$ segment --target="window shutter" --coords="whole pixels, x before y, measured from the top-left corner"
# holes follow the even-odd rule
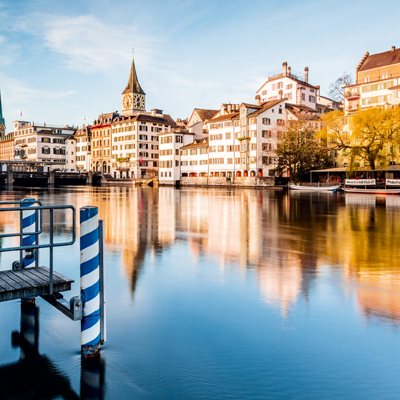
[[[367,86],[362,86],[362,93],[365,93],[366,89],[365,91],[366,87]]]
[[[387,89],[387,82],[385,82],[384,85],[384,89]]]

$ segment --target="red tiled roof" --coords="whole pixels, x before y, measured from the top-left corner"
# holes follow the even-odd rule
[[[183,150],[192,148],[207,147],[208,147],[208,138],[205,138],[201,139],[195,139],[193,143],[189,144],[190,145],[183,146],[179,149]]]
[[[376,68],[379,68],[391,65],[400,63],[400,49],[394,49],[396,50],[391,50],[384,52],[371,55],[366,58],[358,72],[364,71]]]
[[[274,106],[285,100],[286,99],[280,99],[276,100],[265,102],[260,105],[260,109],[248,115],[248,117],[252,117],[256,116]]]
[[[223,121],[232,119],[240,114],[238,113],[240,112],[236,112],[232,113],[223,115],[213,118],[207,122],[212,123]]]

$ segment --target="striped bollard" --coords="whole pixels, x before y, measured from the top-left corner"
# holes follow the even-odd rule
[[[36,218],[37,212],[34,210],[30,211],[22,211],[22,235],[23,233],[22,242],[22,246],[27,246],[36,244],[36,235],[27,235],[28,233],[36,231]],[[32,249],[30,250],[23,250],[23,268],[28,267],[33,267],[36,259],[36,251]],[[36,199],[30,198],[24,198],[22,201],[22,207],[30,207],[35,206]]]
[[[99,264],[99,241],[98,218],[98,207],[87,206],[80,209],[80,268],[81,296],[83,303],[83,317],[81,321],[81,353],[83,357],[91,357],[100,354],[100,297],[99,292],[100,288],[99,277],[100,279]]]

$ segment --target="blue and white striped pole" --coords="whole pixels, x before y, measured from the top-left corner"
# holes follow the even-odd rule
[[[34,210],[29,210],[27,211],[22,211],[22,235],[23,233],[22,241],[22,245],[25,246],[36,244],[36,235],[27,235],[28,233],[36,231],[36,218],[37,212]],[[33,250],[24,250],[22,262],[23,262],[23,267],[33,267],[36,259],[36,251],[32,249]],[[35,206],[36,199],[30,198],[24,198],[22,201],[22,207],[31,207]]]
[[[81,353],[83,357],[91,357],[100,354],[100,299],[99,290],[100,290],[99,253],[98,207],[87,206],[80,209],[80,263],[81,285],[81,295],[83,303],[83,317],[81,321]]]

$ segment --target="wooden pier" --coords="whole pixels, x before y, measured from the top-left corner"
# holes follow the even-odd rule
[[[45,295],[50,293],[50,270],[46,267],[32,267],[19,270],[0,271],[0,302],[12,300]],[[71,290],[71,285],[74,281],[67,277],[55,271],[53,273],[53,293],[57,293],[65,291]]]

